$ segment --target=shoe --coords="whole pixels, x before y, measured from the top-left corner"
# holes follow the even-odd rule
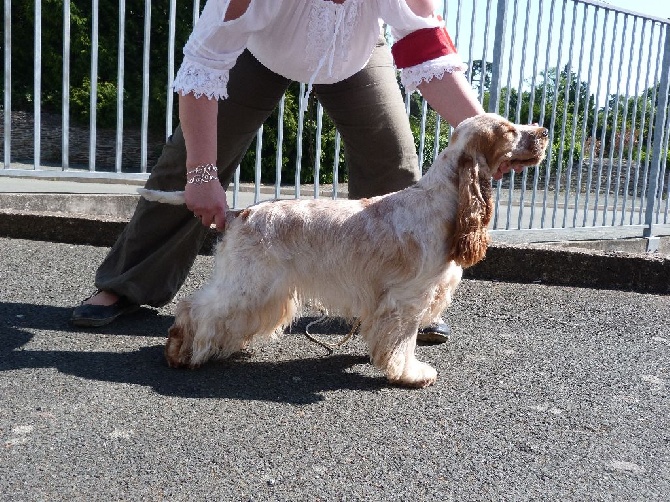
[[[451,329],[445,322],[437,322],[420,328],[417,335],[417,341],[422,343],[437,344],[444,343],[448,341],[451,335]]]
[[[139,309],[140,306],[131,302],[126,297],[121,297],[113,304],[108,306],[87,304],[83,303],[74,309],[70,320],[73,325],[81,327],[99,327],[109,324],[119,317],[133,312]]]

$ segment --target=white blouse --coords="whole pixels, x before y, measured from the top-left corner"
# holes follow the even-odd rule
[[[442,26],[443,22],[435,17],[425,18],[415,15],[404,0],[347,0],[340,4],[324,0],[251,0],[247,11],[235,20],[223,21],[230,0],[208,0],[200,17],[184,49],[184,58],[173,84],[174,90],[181,94],[194,93],[195,97],[206,96],[211,99],[226,99],[229,72],[245,47],[268,69],[292,80],[314,84],[327,84],[344,80],[362,69],[369,59],[379,37],[381,24],[388,23],[394,39],[398,40],[419,29]],[[445,72],[461,71],[467,68],[456,54],[451,54],[402,70],[401,81],[410,93],[423,81],[442,77]]]

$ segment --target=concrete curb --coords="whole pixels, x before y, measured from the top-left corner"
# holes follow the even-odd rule
[[[470,278],[525,283],[535,283],[604,289],[628,290],[644,293],[670,294],[670,258],[661,255],[641,253],[609,252],[552,246],[524,245],[511,246],[502,244],[493,244],[489,248],[485,259],[470,269],[465,270],[464,276]]]
[[[647,293],[670,294],[670,258],[656,254],[613,252],[563,247],[564,243],[560,246],[529,244],[510,245],[495,243],[489,247],[486,259],[465,271],[465,278],[526,283],[536,283],[606,289],[620,289]],[[3,204],[0,210],[0,237],[107,247],[111,246],[125,226],[137,200],[137,196],[131,195],[115,197],[117,204],[106,205],[109,196],[87,196],[85,204],[78,197],[42,198],[38,205],[35,201],[40,198],[17,193],[13,200],[15,204]],[[217,233],[212,231],[203,248],[203,254],[209,254],[217,238]],[[99,214],[72,214],[81,211]],[[24,210],[15,209],[22,202]]]

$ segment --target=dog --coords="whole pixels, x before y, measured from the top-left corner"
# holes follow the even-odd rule
[[[215,268],[211,280],[202,288],[178,304],[174,323],[169,331],[165,354],[169,366],[194,368],[211,359],[224,358],[244,349],[257,337],[276,337],[289,325],[307,301],[323,306],[328,312],[359,321],[359,330],[368,347],[373,365],[383,371],[391,384],[417,388],[429,386],[436,382],[437,370],[414,357],[418,327],[428,324],[450,305],[464,269],[483,259],[490,240],[487,228],[493,213],[491,178],[503,163],[514,169],[537,165],[543,160],[548,141],[547,129],[534,125],[516,125],[495,114],[485,114],[464,120],[453,130],[449,144],[418,183],[398,192],[360,200],[285,200],[267,201],[240,211],[236,217],[228,219],[226,230],[215,251]],[[141,191],[146,199],[176,204],[184,203],[183,192]]]

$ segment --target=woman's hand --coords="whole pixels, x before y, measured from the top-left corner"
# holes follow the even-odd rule
[[[222,231],[225,229],[226,215],[228,208],[226,194],[222,186],[216,179],[206,183],[194,184],[196,183],[187,184],[185,188],[185,201],[186,205],[202,223],[205,227],[209,227],[214,223],[218,231]]]

